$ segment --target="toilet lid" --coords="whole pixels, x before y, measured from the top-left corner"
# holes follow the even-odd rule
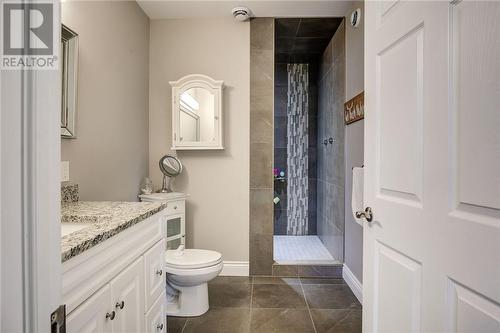
[[[217,264],[222,261],[222,256],[219,252],[207,250],[195,249],[185,249],[182,255],[178,255],[178,250],[167,250],[165,254],[165,259],[167,266],[177,268],[200,268],[212,266]]]

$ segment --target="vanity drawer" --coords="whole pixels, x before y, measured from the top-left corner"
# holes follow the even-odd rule
[[[145,292],[146,292],[145,305],[145,312],[147,312],[159,295],[165,291],[165,285],[166,281],[165,277],[166,273],[164,267],[165,240],[162,240],[157,243],[144,254]]]
[[[146,315],[145,321],[146,321],[146,333],[161,332],[167,332],[166,313],[166,293],[164,292],[156,301],[152,307]]]
[[[177,201],[168,202],[167,205],[167,206],[165,209],[165,213],[168,215],[180,214],[184,214],[185,210],[185,202],[184,200],[181,200]]]

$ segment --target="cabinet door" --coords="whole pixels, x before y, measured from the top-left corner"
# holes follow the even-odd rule
[[[109,285],[106,285],[79,306],[66,317],[67,332],[76,333],[111,333],[114,308],[111,306],[110,301],[111,297]]]
[[[144,254],[145,293],[146,297],[145,302],[145,313],[150,308],[157,299],[159,295],[165,291],[166,275],[164,265],[165,240],[162,240],[155,245]]]
[[[154,333],[167,332],[166,321],[166,295],[164,291],[156,301],[149,311],[146,315],[146,333]]]
[[[116,314],[113,324],[113,332],[128,332],[135,333],[144,331],[144,284],[143,261],[142,256],[123,271],[110,282],[112,305]]]

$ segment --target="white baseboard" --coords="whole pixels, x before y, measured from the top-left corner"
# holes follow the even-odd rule
[[[343,266],[343,278],[354,294],[360,303],[363,304],[362,297],[363,299],[362,292],[362,285],[360,282],[348,267],[345,263]]]
[[[223,264],[224,264],[222,272],[218,275],[223,276],[249,276],[249,262],[247,261],[224,261]]]

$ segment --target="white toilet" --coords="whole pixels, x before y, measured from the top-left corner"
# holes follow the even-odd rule
[[[209,308],[208,287],[207,283],[219,275],[223,267],[222,256],[219,252],[207,250],[195,249],[185,249],[183,240],[181,244],[177,249],[170,249],[165,252],[165,270],[167,274],[167,315],[183,317],[199,316],[207,312]],[[180,206],[184,207],[184,204],[179,205],[180,200],[184,201],[187,195],[180,193],[154,193],[140,196],[142,201],[163,201],[172,202],[176,210]],[[176,211],[174,216],[185,213]],[[169,212],[168,205],[166,211]],[[180,229],[184,230],[184,226]]]
[[[198,316],[208,311],[209,307],[208,291],[207,282],[218,276],[223,267],[222,258],[221,254],[214,251],[195,249],[185,249],[182,245],[176,250],[167,250],[165,254],[167,278],[167,315],[178,316],[183,317]]]

